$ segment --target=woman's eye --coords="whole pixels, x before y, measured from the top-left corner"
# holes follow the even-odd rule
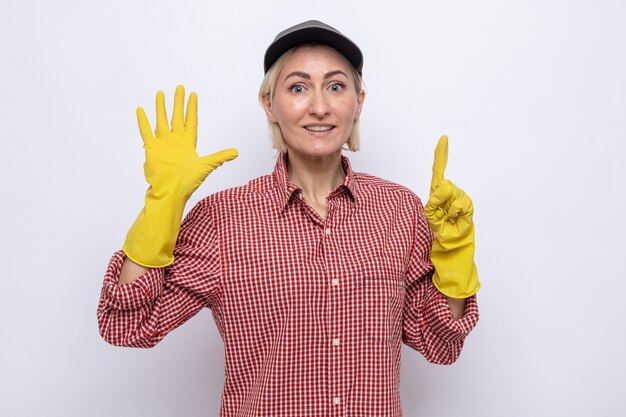
[[[304,90],[303,86],[299,85],[295,85],[290,88],[291,92],[296,93],[302,93]]]
[[[330,86],[331,91],[336,92],[337,92],[341,91],[344,87],[344,85],[340,83],[335,83]]]

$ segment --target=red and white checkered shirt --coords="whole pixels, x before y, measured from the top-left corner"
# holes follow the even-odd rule
[[[114,254],[105,275],[98,312],[101,336],[111,344],[149,348],[204,307],[211,308],[225,347],[225,379],[220,416],[287,416],[396,417],[402,415],[399,385],[401,342],[420,352],[431,363],[452,364],[460,353],[464,339],[479,319],[475,297],[468,299],[464,317],[454,322],[446,298],[431,284],[432,266],[428,257],[433,238],[417,196],[404,187],[372,176],[352,171],[348,159],[344,157],[345,181],[328,196],[328,214],[322,219],[302,198],[302,191],[288,180],[284,154],[279,157],[273,174],[257,178],[246,185],[214,194],[200,201],[184,218],[174,253],[175,261],[166,268],[153,269],[129,284],[118,286],[118,278],[125,256],[121,250]]]

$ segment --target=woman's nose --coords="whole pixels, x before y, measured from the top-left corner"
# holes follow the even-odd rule
[[[311,95],[310,102],[309,113],[316,116],[321,118],[326,115],[330,112],[330,107],[327,98],[323,92],[315,92]]]

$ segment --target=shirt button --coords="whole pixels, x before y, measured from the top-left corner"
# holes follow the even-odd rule
[[[332,343],[334,346],[338,346],[340,344],[340,340],[337,338],[338,339],[334,339],[332,342]]]
[[[330,235],[331,234],[331,230],[329,229],[325,229],[324,232],[326,235]]]
[[[301,193],[298,193],[298,197],[301,199],[303,199],[304,198],[303,193],[299,192]]]
[[[333,399],[333,403],[336,405],[339,405],[341,401],[340,398],[337,397]]]
[[[336,279],[332,279],[332,282],[331,280],[333,286],[338,286],[339,284],[339,280],[335,278]]]

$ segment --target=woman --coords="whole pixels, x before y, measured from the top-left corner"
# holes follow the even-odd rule
[[[334,28],[313,20],[282,31],[266,51],[264,80],[259,94],[279,156],[274,172],[242,186],[206,197],[193,207],[180,226],[185,201],[211,171],[238,154],[230,149],[200,159],[195,152],[197,99],[192,92],[184,119],[182,86],[176,90],[171,128],[167,124],[163,94],[157,94],[157,128],[154,136],[142,108],[138,109],[139,124],[146,151],[145,175],[150,184],[144,208],[131,228],[123,248],[113,256],[106,273],[98,313],[101,335],[114,345],[150,347],[203,308],[210,307],[225,345],[225,382],[220,413],[224,416],[338,415],[345,416],[402,416],[399,394],[400,347],[401,341],[422,353],[430,362],[450,364],[458,357],[465,337],[479,319],[474,295],[479,286],[473,259],[473,229],[470,198],[442,176],[447,156],[447,140],[441,140],[436,152],[431,195],[425,214],[419,199],[404,187],[369,175],[354,172],[342,149],[358,150],[358,121],[365,96],[361,86],[362,56],[358,47]]]

